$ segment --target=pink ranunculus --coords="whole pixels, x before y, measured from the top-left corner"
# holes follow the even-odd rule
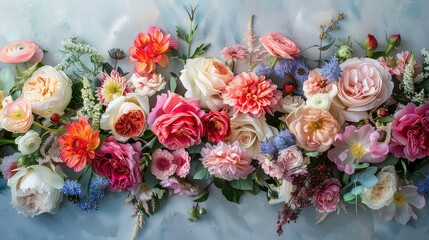
[[[229,181],[242,178],[243,180],[255,169],[251,164],[252,159],[246,151],[239,146],[238,142],[234,142],[234,143],[230,145],[220,141],[217,145],[210,145],[208,142],[201,152],[202,160],[204,167],[208,169],[209,172],[215,176]]]
[[[319,192],[315,197],[313,203],[317,211],[322,213],[327,212],[331,212],[335,210],[340,200],[340,196],[341,184],[337,179],[332,178],[326,180],[321,184],[325,187],[323,187],[323,191]]]
[[[165,180],[176,172],[177,166],[174,162],[174,156],[169,152],[167,150],[157,149],[152,155],[152,159],[150,168],[151,172],[154,176],[160,180]]]
[[[16,41],[18,42],[13,42],[7,45],[1,49],[0,54],[0,62],[12,64],[16,64],[28,62],[33,63],[40,62],[43,57],[43,51],[37,45],[32,42],[28,41]]]
[[[185,195],[190,196],[194,195],[198,193],[198,188],[190,183],[177,178],[173,176],[167,179],[161,181],[160,184],[161,186],[172,189],[174,194]]]
[[[34,118],[32,112],[32,108],[30,102],[23,98],[20,98],[13,101],[6,105],[0,113],[0,123],[1,127],[11,132],[22,133],[26,132],[31,126],[33,122]]]
[[[173,163],[177,166],[175,172],[179,177],[184,178],[188,175],[190,168],[190,163],[191,159],[188,152],[185,149],[181,148],[183,149],[179,149],[172,152],[172,154],[174,157]]]
[[[272,32],[265,35],[266,36],[259,38],[261,43],[272,56],[279,58],[286,58],[291,59],[300,55],[300,48],[292,41],[286,37],[282,34],[277,32]]]
[[[222,112],[214,111],[210,111],[209,113],[205,114],[202,120],[204,125],[204,135],[208,137],[208,140],[212,143],[216,143],[220,141],[225,141],[225,138],[229,136],[231,133],[230,121],[230,117],[229,116],[225,110],[220,111]]]
[[[392,126],[392,141],[389,146],[391,152],[397,157],[407,158],[411,162],[424,157],[429,156],[429,103],[426,103],[418,107],[413,103],[408,103],[405,108],[399,111],[394,115],[395,119]]]
[[[100,148],[96,153],[92,165],[96,173],[107,177],[110,181],[109,189],[112,191],[121,191],[133,189],[138,184],[141,182],[142,173],[139,168],[139,161],[141,154],[141,142],[136,142],[132,144],[128,143],[120,143],[112,136],[108,136]]]
[[[165,95],[158,96],[156,105],[148,117],[148,123],[152,125],[152,130],[162,144],[171,150],[176,150],[182,148],[186,148],[200,143],[203,132],[203,124],[201,119],[204,115],[204,111],[200,109],[199,99],[189,98],[184,98],[181,96],[172,92],[168,92],[168,97]]]
[[[386,102],[391,95],[393,90],[393,84],[389,72],[382,67],[379,62],[373,59],[365,58],[354,58],[347,60],[340,65],[342,72],[338,82],[338,92],[337,97],[334,98],[334,103],[342,112],[346,120],[352,122],[357,122],[368,117],[368,111],[378,107],[385,102]]]

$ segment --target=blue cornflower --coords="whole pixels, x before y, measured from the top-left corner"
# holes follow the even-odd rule
[[[271,72],[270,68],[264,65],[258,64],[260,65],[256,65],[253,69],[252,72],[259,76],[264,76],[269,77],[271,73]]]
[[[66,181],[65,179],[64,185],[61,190],[62,193],[68,196],[73,196],[80,195],[82,189],[82,185],[75,180],[71,180],[67,179]]]
[[[260,149],[261,153],[265,154],[266,155],[274,156],[277,152],[278,151],[276,147],[271,141],[272,140],[267,140],[260,143]]]
[[[338,81],[338,79],[341,75],[341,71],[342,71],[339,65],[338,59],[334,57],[333,58],[323,65],[322,69],[321,70],[321,75],[325,76],[328,80],[329,81]]]
[[[285,74],[287,73],[291,73],[294,70],[295,66],[295,61],[291,59],[287,59],[283,58],[276,63],[273,69],[274,75],[279,78],[282,79],[283,79]]]
[[[296,58],[298,59],[295,59],[295,68],[294,75],[298,85],[302,84],[302,83],[308,79],[308,77],[310,70],[304,59],[300,58]]]
[[[79,203],[78,205],[80,209],[84,212],[89,212],[94,211],[98,209],[98,205],[96,200],[92,199],[89,196],[88,199],[82,198]]]
[[[272,138],[272,142],[273,144],[276,148],[279,151],[289,147],[293,145],[295,145],[295,139],[294,137],[289,130],[285,129],[281,131],[276,136]]]
[[[418,183],[417,187],[417,191],[419,195],[424,195],[429,196],[429,175],[427,175],[424,180]]]
[[[97,177],[91,180],[89,192],[89,198],[93,198],[96,202],[97,201],[101,199],[104,198],[105,194],[104,195],[104,190],[110,183],[110,182],[107,178],[103,178]]]

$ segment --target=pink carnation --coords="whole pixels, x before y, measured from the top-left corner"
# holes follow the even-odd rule
[[[188,152],[184,149],[182,148],[172,152],[172,154],[174,157],[173,163],[177,166],[175,173],[179,176],[179,177],[184,178],[188,175],[190,168],[190,163],[191,159]]]
[[[21,153],[17,152],[19,153],[15,153],[12,155],[7,156],[2,159],[1,158],[1,163],[0,167],[1,171],[2,174],[5,179],[10,179],[15,173],[13,170],[19,167],[17,162],[21,155]]]
[[[281,179],[283,178],[284,172],[285,169],[281,168],[276,162],[275,160],[270,160],[267,156],[263,154],[259,154],[258,159],[258,161],[261,167],[266,174],[272,178]]]
[[[198,192],[198,188],[191,184],[187,182],[183,181],[180,180],[175,177],[171,177],[161,181],[160,184],[161,186],[172,189],[174,194],[184,195],[188,195],[189,196],[194,195]]]
[[[238,59],[243,59],[246,54],[246,50],[243,46],[239,45],[235,45],[237,46],[225,47],[221,52],[221,53],[224,58],[229,60],[230,59],[234,60],[234,61]]]
[[[251,158],[246,152],[246,151],[240,148],[238,142],[234,142],[234,143],[230,145],[220,141],[217,145],[210,145],[208,142],[201,152],[203,165],[207,168],[209,172],[215,176],[229,181],[232,180],[242,178],[246,178],[248,174],[252,172],[254,168],[251,164]]]
[[[315,197],[313,203],[316,208],[317,211],[322,213],[325,212],[331,212],[335,210],[339,201],[340,201],[340,196],[341,184],[337,179],[331,178],[333,179],[328,179],[323,182],[322,185],[322,191],[318,192]]]
[[[225,89],[225,93],[223,93],[224,103],[234,107],[234,109],[240,112],[248,114],[253,117],[259,117],[263,115],[267,112],[273,115],[274,108],[281,99],[282,95],[281,91],[277,90],[277,86],[271,83],[271,80],[265,78],[265,76],[258,76],[253,73],[242,73],[242,74],[235,76]]]
[[[165,180],[176,172],[177,166],[174,162],[174,155],[167,151],[168,150],[157,149],[152,155],[152,160],[150,168],[152,174],[157,178],[161,180]]]

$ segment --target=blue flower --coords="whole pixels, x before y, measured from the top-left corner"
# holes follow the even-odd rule
[[[424,180],[418,183],[417,187],[417,191],[419,195],[424,195],[429,196],[429,175],[427,175]]]
[[[272,73],[271,72],[270,68],[264,65],[260,65],[260,64],[256,66],[255,66],[252,71],[254,73],[259,76],[263,76],[270,77],[268,76]]]
[[[274,144],[270,141],[272,140],[267,140],[260,143],[260,149],[261,153],[265,154],[266,155],[274,156],[277,152],[277,149]]]
[[[282,58],[276,63],[273,69],[274,73],[274,75],[281,79],[283,79],[285,74],[287,73],[291,73],[294,70],[295,66],[295,62],[294,60]]]
[[[296,58],[298,59],[295,59],[295,68],[294,75],[298,85],[302,85],[302,83],[308,79],[308,77],[310,70],[304,59],[300,58]]]
[[[103,178],[98,177],[94,178],[91,181],[89,192],[89,198],[93,198],[96,202],[97,201],[101,199],[104,198],[105,195],[104,190],[110,183],[110,182],[107,178]]]
[[[71,180],[67,179],[64,183],[64,185],[62,189],[61,190],[65,195],[70,196],[80,195],[82,189],[82,185],[75,180]]]
[[[89,198],[85,200],[85,198],[81,199],[81,200],[78,205],[80,209],[84,212],[89,212],[94,211],[98,209],[98,205],[96,200]]]
[[[287,148],[293,145],[295,145],[295,139],[294,137],[289,130],[285,129],[281,131],[280,131],[278,135],[275,136],[272,140],[272,142],[277,150],[279,151]]]
[[[331,60],[324,64],[324,65],[321,70],[321,75],[325,76],[328,80],[329,81],[338,81],[338,79],[341,75],[341,69],[337,58],[333,57]]]

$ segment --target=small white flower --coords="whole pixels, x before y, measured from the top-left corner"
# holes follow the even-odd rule
[[[329,94],[323,93],[317,93],[307,98],[307,105],[320,109],[329,111],[332,101],[332,99]]]
[[[29,130],[25,135],[17,137],[14,142],[18,145],[18,150],[24,155],[26,155],[34,153],[40,146],[41,142],[41,138],[40,138],[38,133],[33,130]]]
[[[146,96],[150,97],[154,95],[157,91],[161,91],[165,88],[166,84],[165,80],[161,74],[150,74],[146,76],[141,76],[137,74],[133,74],[129,80],[135,88],[135,93],[140,93]]]

